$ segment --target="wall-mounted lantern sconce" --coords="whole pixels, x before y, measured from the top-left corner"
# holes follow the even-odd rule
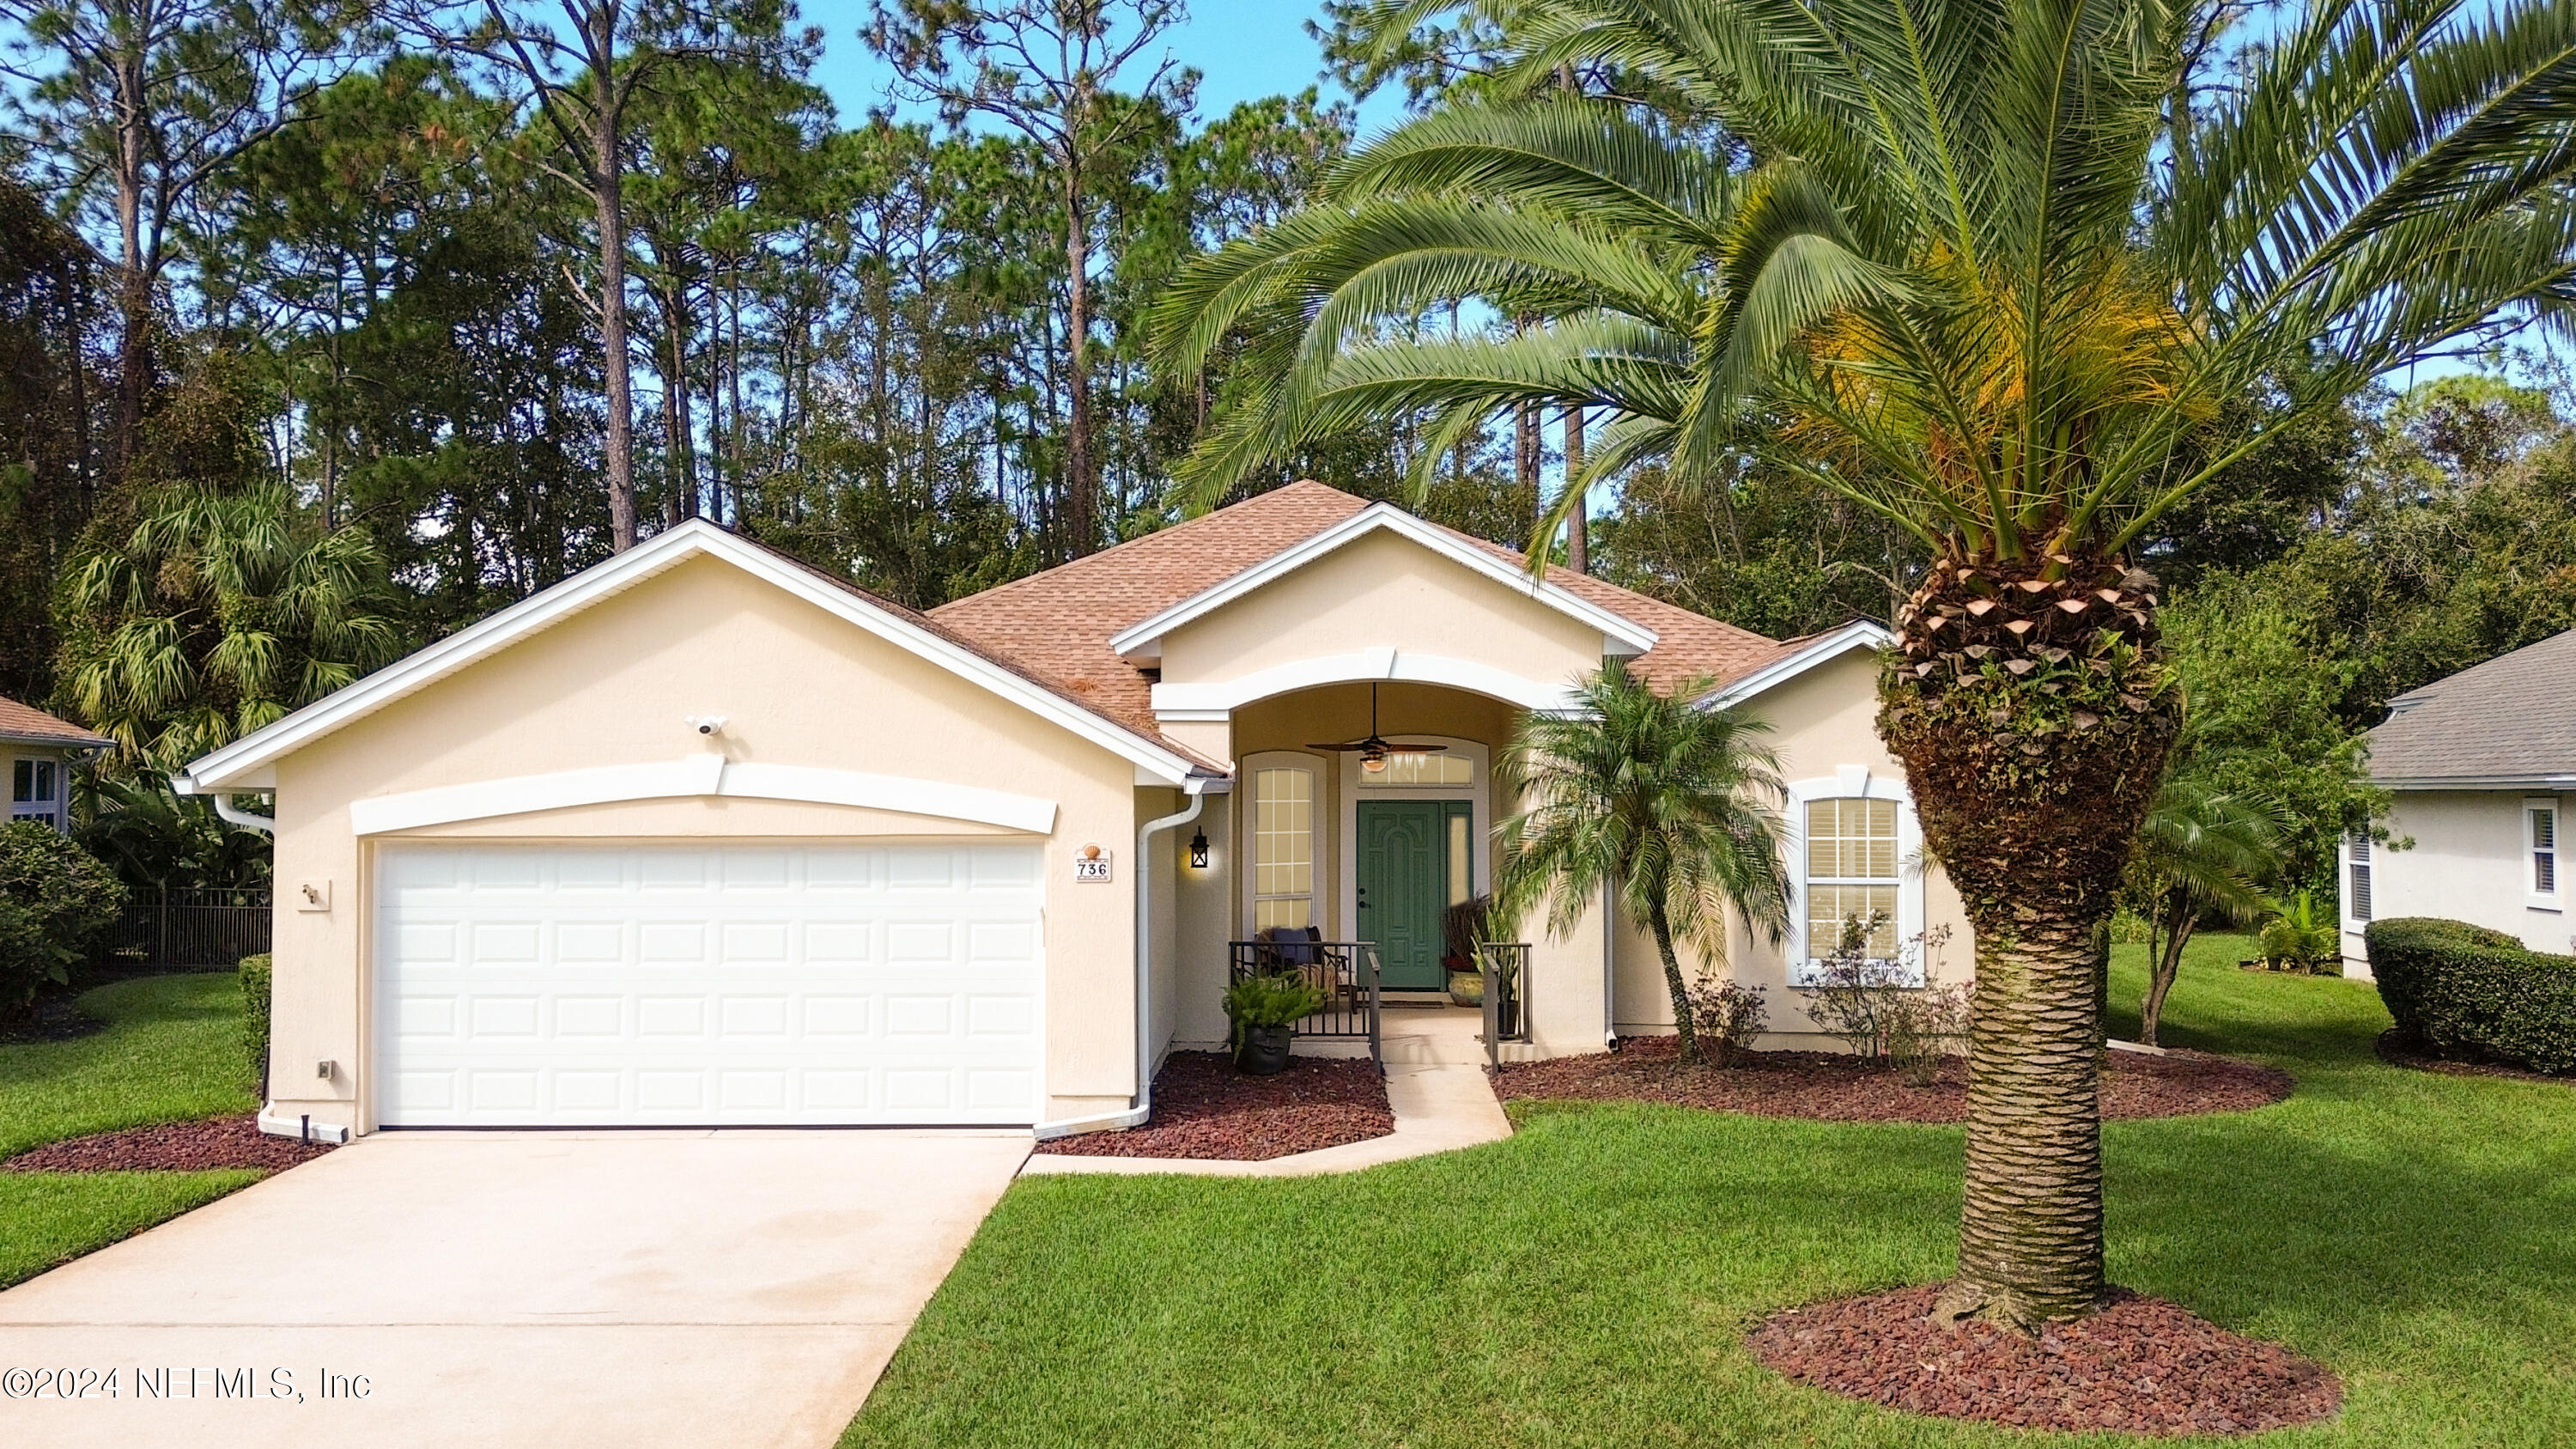
[[[1194,833],[1189,846],[1189,863],[1192,869],[1207,869],[1210,863],[1210,844],[1202,828]]]

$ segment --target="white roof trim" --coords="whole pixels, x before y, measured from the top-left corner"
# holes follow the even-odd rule
[[[693,557],[716,556],[887,641],[964,677],[1175,784],[1187,779],[1191,766],[1183,757],[1103,718],[963,646],[884,610],[703,520],[691,520],[519,602],[189,764],[173,782],[182,794],[249,786],[278,759],[437,680]]]
[[[1728,683],[1695,702],[1695,709],[1717,709],[1740,703],[1855,649],[1883,649],[1894,641],[1894,635],[1884,627],[1868,620],[1859,620],[1817,637],[1793,652]]]
[[[1150,693],[1157,718],[1169,722],[1227,720],[1235,709],[1263,698],[1326,684],[1385,680],[1438,685],[1479,693],[1531,711],[1564,712],[1581,708],[1580,688],[1534,680],[1485,664],[1377,645],[1349,653],[1288,661],[1230,681],[1157,684]]]
[[[600,803],[694,796],[769,798],[875,808],[910,814],[987,824],[1040,835],[1051,832],[1058,806],[1052,801],[942,782],[802,766],[731,761],[708,752],[672,761],[609,766],[455,785],[356,800],[348,807],[353,834],[364,836],[459,821],[486,819]]]
[[[1535,580],[1523,569],[1385,502],[1374,504],[1338,524],[1130,627],[1109,641],[1113,651],[1131,658],[1158,658],[1160,637],[1345,545],[1379,530],[1391,531],[1481,575],[1594,628],[1621,647],[1605,652],[1641,654],[1654,647],[1656,632],[1583,599],[1559,585]]]

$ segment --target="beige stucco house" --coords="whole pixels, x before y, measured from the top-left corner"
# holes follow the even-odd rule
[[[7,759],[11,790],[8,819],[41,822],[67,834],[70,828],[71,771],[79,757],[112,747],[113,741],[37,708],[0,696],[0,756]]]
[[[177,783],[192,793],[274,792],[277,894],[272,1129],[506,1125],[996,1123],[1054,1132],[1138,1121],[1163,1054],[1225,1040],[1220,993],[1256,931],[1310,927],[1326,943],[1371,942],[1381,992],[1438,999],[1438,909],[1488,885],[1496,752],[1523,711],[1564,708],[1575,677],[1619,657],[1663,687],[1712,675],[1709,703],[1740,702],[1770,719],[1784,765],[1800,926],[1788,942],[1737,941],[1730,969],[1770,987],[1775,1028],[1806,1030],[1788,981],[1808,958],[1808,921],[1889,909],[1891,941],[1941,923],[1959,929],[1934,974],[1964,977],[1970,956],[1955,896],[1920,859],[1902,774],[1873,733],[1875,626],[1777,642],[1561,569],[1533,583],[1517,554],[1305,482],[921,616],[701,521],[673,529],[192,764]],[[1599,910],[1568,936],[1529,942],[1524,1053],[1578,1053],[1670,1025],[1650,947]],[[1339,747],[1375,734],[1389,754]]]
[[[2369,975],[2365,933],[2373,918],[2430,916],[2464,921],[2515,935],[2531,950],[2576,954],[2571,892],[2560,866],[2560,825],[2576,802],[2576,631],[2571,629],[2394,698],[2388,719],[2368,733],[2368,763],[2373,780],[2391,794],[2385,830],[2398,849],[2357,831],[2345,838],[2341,899],[2343,952],[2351,975]]]

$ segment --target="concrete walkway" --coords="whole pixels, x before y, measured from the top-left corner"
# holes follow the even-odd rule
[[[1382,1051],[1395,1130],[1388,1136],[1257,1162],[1032,1154],[1020,1171],[1024,1174],[1087,1173],[1289,1177],[1353,1171],[1389,1162],[1501,1140],[1511,1134],[1510,1124],[1486,1077],[1484,1048],[1477,1036],[1481,1013],[1470,1011],[1387,1012]]]
[[[13,1446],[483,1446],[829,1446],[1030,1149],[1026,1133],[685,1132],[378,1134],[0,1294],[0,1371],[30,1366],[116,1371],[117,1398],[0,1398],[0,1442]],[[167,1398],[138,1398],[137,1372],[166,1385]]]

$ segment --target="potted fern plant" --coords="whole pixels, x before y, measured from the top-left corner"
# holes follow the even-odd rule
[[[1233,984],[1221,1000],[1233,1028],[1234,1057],[1239,1068],[1250,1075],[1274,1075],[1287,1068],[1294,1023],[1323,1007],[1325,994],[1295,975],[1255,974]]]
[[[1483,999],[1483,975],[1476,956],[1480,942],[1485,939],[1492,902],[1490,896],[1477,896],[1446,907],[1442,916],[1445,952],[1442,962],[1447,973],[1448,990],[1454,1003],[1463,1006],[1479,1006]]]

